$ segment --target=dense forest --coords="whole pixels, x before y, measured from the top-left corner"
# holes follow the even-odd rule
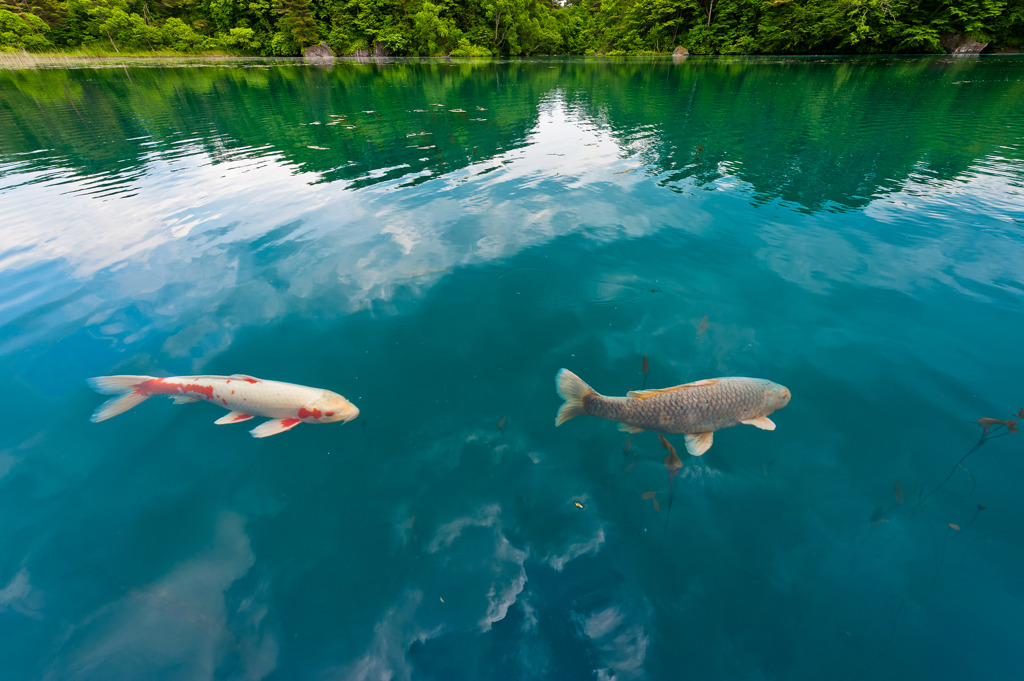
[[[943,52],[942,35],[959,34],[1000,49],[1017,49],[1024,45],[1024,0],[0,0],[0,50],[48,51],[74,49],[115,53],[160,51],[292,56],[319,42],[326,42],[335,54],[419,56],[526,56],[546,54],[629,54],[666,53],[681,45],[694,54],[924,53]]]

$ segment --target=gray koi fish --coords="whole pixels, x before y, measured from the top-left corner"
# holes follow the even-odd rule
[[[650,430],[663,433],[684,433],[687,451],[694,456],[701,456],[712,446],[713,431],[741,424],[752,425],[765,430],[774,430],[776,426],[768,417],[773,411],[786,407],[792,394],[786,387],[764,379],[733,377],[707,379],[668,388],[631,391],[624,397],[610,397],[599,394],[573,373],[563,368],[555,375],[558,395],[565,400],[556,417],[556,426],[579,415],[588,414],[618,422],[620,431],[635,433]]]

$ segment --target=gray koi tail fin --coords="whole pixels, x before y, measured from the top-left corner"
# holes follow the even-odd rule
[[[101,394],[117,396],[103,403],[93,414],[90,420],[95,423],[105,420],[122,413],[136,406],[147,399],[149,395],[144,393],[136,392],[135,387],[142,383],[153,378],[149,376],[121,375],[123,376],[106,376],[87,379],[87,383],[92,389]]]
[[[556,387],[558,395],[565,401],[561,406],[556,417],[556,427],[573,418],[587,413],[583,403],[584,397],[595,392],[592,388],[576,375],[567,369],[561,368],[556,375]]]

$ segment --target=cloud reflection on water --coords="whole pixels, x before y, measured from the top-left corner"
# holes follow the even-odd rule
[[[246,599],[229,611],[227,593],[234,583],[246,575],[255,562],[243,518],[232,512],[223,512],[218,516],[212,548],[188,560],[154,584],[130,589],[125,597],[98,610],[74,627],[45,679],[127,678],[160,674],[162,678],[194,681],[217,678],[217,671],[226,661],[236,661],[245,672],[242,678],[256,680],[264,678],[276,668],[278,644],[272,625],[265,622],[266,608],[258,600]]]

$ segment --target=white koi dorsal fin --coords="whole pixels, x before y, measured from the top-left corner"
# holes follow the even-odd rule
[[[216,425],[220,425],[241,422],[249,420],[253,418],[253,415],[238,411],[231,411],[226,414],[214,422]]]
[[[233,374],[228,378],[243,380],[250,382],[257,382],[260,380],[250,375],[240,374]]]
[[[254,438],[263,438],[282,433],[298,425],[302,421],[292,418],[290,419],[272,419],[265,422],[249,431]]]
[[[740,421],[740,423],[754,426],[758,428],[770,431],[776,429],[776,424],[766,416],[760,416],[753,418]]]
[[[689,454],[693,456],[701,456],[712,446],[713,436],[713,432],[706,432],[695,434],[687,434],[685,438],[685,445]]]
[[[619,423],[618,430],[624,432],[632,434],[643,432],[646,429],[623,423]]]
[[[200,399],[196,397],[185,395],[179,395],[175,396],[171,396],[172,404],[183,404],[200,401]]]
[[[645,399],[656,395],[668,393],[690,388],[713,385],[719,382],[717,379],[705,379],[681,385],[666,388],[631,391],[627,392],[627,397],[639,399]]]

